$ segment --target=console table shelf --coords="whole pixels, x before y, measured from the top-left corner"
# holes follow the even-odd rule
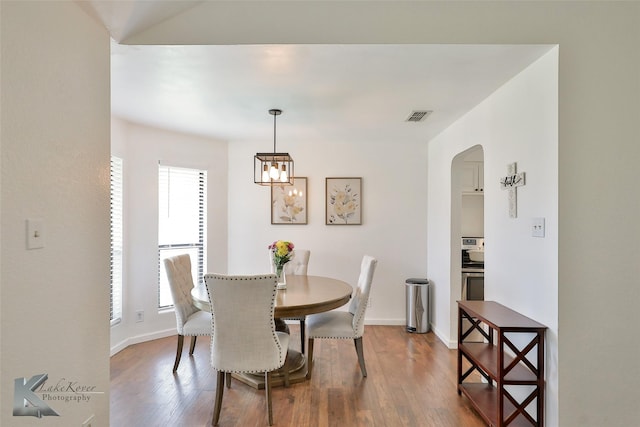
[[[488,425],[500,427],[543,426],[544,404],[544,342],[545,326],[493,301],[458,301],[458,394],[464,394]],[[469,342],[472,332],[483,337],[483,342]],[[471,376],[475,371],[485,380],[471,382]]]

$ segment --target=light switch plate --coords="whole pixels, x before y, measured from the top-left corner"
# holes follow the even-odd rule
[[[45,244],[44,235],[44,231],[43,220],[38,218],[31,219],[26,219],[26,234],[27,249],[36,249],[43,248]]]
[[[533,218],[532,221],[532,236],[535,237],[545,237],[545,218]]]

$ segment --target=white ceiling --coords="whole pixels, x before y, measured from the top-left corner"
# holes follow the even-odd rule
[[[273,142],[273,117],[267,113],[270,108],[280,108],[284,113],[277,119],[278,149],[294,151],[286,141],[300,139],[320,141],[328,139],[350,141],[428,141],[549,50],[551,46],[537,45],[282,45],[133,46],[112,43],[112,111],[114,115],[139,123],[231,141],[256,140]],[[102,21],[117,41],[201,3],[196,1],[170,2],[131,1],[105,2],[95,0],[82,6]],[[411,110],[433,110],[423,123],[405,123]]]

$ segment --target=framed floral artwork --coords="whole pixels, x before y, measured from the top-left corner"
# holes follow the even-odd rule
[[[356,177],[341,177],[339,178],[326,178],[326,225],[362,225],[362,178]]]
[[[307,224],[307,177],[295,177],[293,180],[293,185],[275,186],[271,186],[271,224],[287,224],[302,225]]]

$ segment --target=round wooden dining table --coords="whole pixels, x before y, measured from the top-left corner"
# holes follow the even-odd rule
[[[350,300],[353,289],[348,283],[336,279],[320,276],[296,275],[288,275],[286,279],[286,288],[277,290],[274,313],[274,318],[279,319],[302,316],[328,311],[342,306]],[[307,372],[306,359],[302,353],[290,347],[285,365],[289,372],[289,383],[295,383],[305,381]],[[192,288],[191,294],[195,306],[202,310],[211,311],[205,283]],[[256,388],[264,388],[264,376],[250,375],[239,375],[233,374],[234,378]],[[274,372],[272,385],[276,386],[284,383],[283,378]]]

